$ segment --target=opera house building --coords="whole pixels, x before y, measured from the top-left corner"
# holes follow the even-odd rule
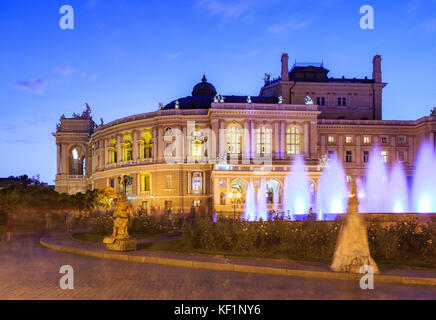
[[[409,121],[382,121],[382,92],[387,84],[382,81],[381,56],[373,57],[373,72],[371,78],[331,78],[323,64],[296,64],[288,68],[288,54],[282,54],[280,78],[272,79],[268,74],[258,96],[231,96],[223,94],[204,77],[194,86],[191,95],[156,107],[157,111],[130,116],[97,126],[88,112],[70,118],[62,117],[55,133],[57,148],[57,160],[56,191],[72,194],[92,189],[114,188],[118,191],[126,193],[134,206],[148,211],[179,210],[189,211],[192,205],[224,214],[243,212],[247,187],[251,181],[256,189],[266,177],[269,207],[275,203],[282,204],[284,178],[291,171],[295,157],[303,157],[312,193],[316,192],[324,162],[333,155],[341,160],[348,179],[364,180],[370,152],[377,145],[388,168],[401,161],[408,177],[413,175],[415,159],[421,143],[426,139],[434,145],[436,126],[436,114]]]

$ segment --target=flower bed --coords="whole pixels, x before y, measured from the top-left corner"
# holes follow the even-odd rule
[[[198,219],[194,222],[185,226],[183,238],[183,247],[195,250],[200,249],[208,251],[260,256],[279,256],[299,260],[331,262],[339,233],[341,221],[316,221],[312,220],[293,222],[280,220],[261,222],[236,221],[223,218],[214,223],[208,219]],[[379,264],[407,264],[408,262],[424,266],[433,266],[436,262],[436,223],[432,222],[418,223],[414,218],[403,222],[392,223],[387,225],[377,220],[371,221],[368,226],[368,239],[372,256]]]

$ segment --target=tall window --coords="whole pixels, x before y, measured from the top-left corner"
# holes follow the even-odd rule
[[[141,152],[140,157],[143,159],[149,159],[153,157],[153,146],[152,135],[149,133],[151,132],[146,131],[146,132],[142,134],[141,148]]]
[[[364,151],[363,154],[363,161],[364,163],[368,163],[369,161],[369,151]]]
[[[117,143],[115,139],[112,139],[110,143],[110,163],[112,164],[117,162]]]
[[[124,139],[124,161],[129,161],[133,159],[133,144],[132,139],[130,136],[126,136]]]
[[[241,143],[242,139],[241,130],[240,126],[236,125],[237,124],[233,124],[228,127],[226,132],[227,136],[227,152],[230,154],[240,154],[241,152]]]
[[[381,156],[382,162],[387,163],[388,161],[388,152],[386,151],[381,151]]]
[[[297,155],[301,153],[301,136],[302,136],[300,127],[295,126],[289,126],[286,132],[286,153],[289,155]]]
[[[257,129],[257,154],[271,154],[272,134],[272,129],[265,126],[261,126],[261,127]]]
[[[140,175],[140,191],[143,192],[149,192],[151,188],[150,187],[150,175],[149,173],[145,173]]]
[[[191,149],[191,156],[196,160],[200,159],[203,157],[204,153],[204,137],[201,131],[199,130],[195,130],[197,131],[192,132]]]
[[[345,160],[346,163],[351,163],[352,161],[352,151],[346,151],[346,155]]]

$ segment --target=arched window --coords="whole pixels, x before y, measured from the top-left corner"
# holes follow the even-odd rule
[[[153,146],[152,135],[149,133],[151,132],[146,131],[146,132],[142,134],[141,148],[141,152],[140,157],[143,159],[149,159],[153,157]]]
[[[133,142],[131,137],[130,136],[126,136],[124,139],[124,161],[129,161],[133,159]]]
[[[273,203],[276,201],[278,204],[280,201],[280,183],[276,180],[269,180],[267,184],[267,202],[269,203]]]
[[[235,200],[236,198],[237,203],[244,203],[245,201],[245,197],[247,188],[247,184],[244,180],[240,179],[236,179],[232,182],[231,187],[231,193],[234,195],[240,194],[240,197],[234,197]]]
[[[227,129],[227,152],[230,154],[240,154],[241,152],[241,144],[242,140],[241,129],[239,125],[235,124],[231,124]]]
[[[73,148],[75,149],[72,149],[70,157],[70,175],[83,175],[84,173],[84,156],[82,160],[82,158],[80,158],[79,152],[77,148]]]
[[[201,131],[199,130],[195,130],[197,131],[192,132],[191,145],[191,155],[194,160],[197,160],[202,158],[204,154],[204,137]]]
[[[261,127],[257,129],[257,154],[271,154],[272,136],[272,129],[266,126],[261,126]]]
[[[294,125],[289,127],[288,128],[286,132],[286,153],[289,155],[299,155],[301,152],[301,144],[302,132],[300,128],[300,127]]]
[[[112,139],[110,143],[110,147],[109,149],[110,155],[110,159],[109,159],[111,164],[116,163],[117,161],[117,143],[115,139]]]

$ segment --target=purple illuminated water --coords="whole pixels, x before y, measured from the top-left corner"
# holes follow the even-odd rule
[[[284,212],[287,214],[288,211],[291,215],[300,215],[307,214],[311,205],[311,196],[309,184],[309,180],[307,174],[304,161],[300,156],[295,158],[291,172],[289,176],[286,180],[283,191],[283,198],[287,200],[284,203]]]
[[[412,191],[412,211],[422,213],[436,212],[436,172],[435,174],[436,164],[434,151],[434,147],[427,142],[425,142],[422,146],[418,155],[415,174]]]
[[[344,170],[338,159],[334,156],[328,160],[327,165],[323,171],[320,180],[317,194],[316,205],[318,216],[318,220],[323,220],[326,213],[335,213],[333,214],[345,213],[347,209],[348,197],[347,184]]]
[[[254,188],[253,182],[250,182],[248,185],[245,201],[245,206],[243,219],[247,221],[254,221],[256,213],[255,193]]]
[[[267,205],[267,187],[266,180],[264,177],[261,181],[260,188],[259,186],[258,193],[257,205],[256,216],[256,220],[260,220],[261,219],[266,222],[268,214]]]

